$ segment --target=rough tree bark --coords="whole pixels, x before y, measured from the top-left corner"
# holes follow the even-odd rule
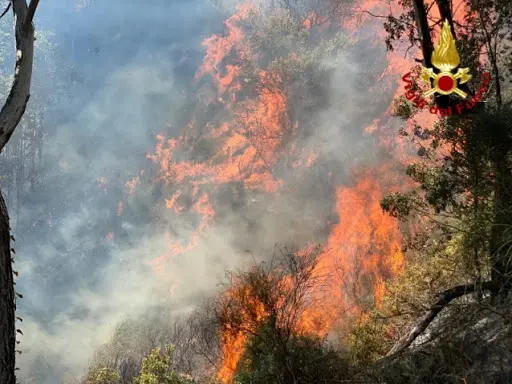
[[[0,151],[4,148],[16,128],[24,113],[29,98],[33,65],[34,27],[32,22],[39,0],[32,0],[29,5],[23,0],[11,0],[9,4],[12,8],[14,16],[14,24],[16,44],[16,59],[14,79],[10,92],[6,101],[0,112]],[[11,259],[11,252],[9,218],[4,200],[0,192],[0,384],[15,384],[15,347],[16,343],[15,316],[15,297]]]

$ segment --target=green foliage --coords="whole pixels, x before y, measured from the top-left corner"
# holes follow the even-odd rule
[[[406,97],[402,95],[393,100],[393,115],[402,119],[406,121],[410,119],[415,113],[415,109],[414,105],[405,98]]]
[[[395,42],[401,39],[403,35],[407,34],[409,42],[413,45],[417,38],[417,33],[415,28],[411,28],[407,26],[414,25],[414,11],[411,6],[411,2],[407,0],[399,0],[399,4],[404,8],[404,12],[399,17],[395,17],[390,14],[384,24],[384,28],[387,33],[385,41],[388,50],[393,51]]]
[[[252,19],[254,33],[250,35],[249,42],[254,51],[263,53],[261,60],[273,70],[282,73],[302,72],[308,69],[320,69],[321,61],[338,53],[348,42],[347,38],[340,32],[334,33],[326,37],[316,36],[314,29],[307,28],[304,23],[297,19],[289,12],[272,13],[267,17]],[[296,59],[290,60],[290,54]],[[291,68],[286,68],[287,63]]]
[[[401,133],[419,148],[417,161],[408,167],[407,174],[418,187],[413,193],[388,195],[381,202],[382,208],[410,226],[408,262],[403,275],[390,282],[381,307],[373,310],[351,334],[352,357],[357,364],[366,364],[384,357],[386,353],[432,305],[439,294],[451,287],[470,284],[478,288],[473,298],[464,297],[456,299],[457,304],[465,305],[461,311],[456,305],[445,310],[422,335],[428,339],[429,343],[392,359],[382,359],[373,375],[384,382],[397,383],[466,383],[508,382],[510,378],[509,368],[498,381],[491,375],[501,369],[489,361],[511,357],[498,348],[491,352],[489,340],[468,337],[470,321],[481,322],[483,315],[464,317],[471,302],[477,308],[484,299],[479,289],[481,281],[491,280],[497,285],[501,283],[495,276],[509,272],[498,245],[507,239],[505,228],[512,227],[512,158],[512,110],[507,104],[511,72],[506,63],[505,47],[511,36],[499,36],[501,30],[510,30],[511,2],[498,0],[485,0],[481,2],[464,1],[469,11],[464,19],[457,24],[457,45],[462,67],[471,67],[474,81],[468,85],[473,95],[484,71],[490,72],[493,80],[485,97],[486,101],[473,107],[470,113],[442,118],[433,126],[425,128],[414,126]],[[415,14],[412,1],[400,0],[406,11],[400,18],[389,17],[386,27],[388,49],[405,34],[413,44],[417,41],[418,29],[413,26],[423,15],[427,18],[432,15]],[[412,124],[418,111],[402,97],[395,101],[395,115]],[[448,101],[453,107],[462,101],[450,96]],[[481,53],[485,49],[488,63],[482,64]],[[487,367],[479,367],[486,360]],[[424,12],[432,12],[429,6]]]
[[[326,29],[320,24],[312,24],[308,25],[289,10],[279,9],[254,9],[247,20],[241,23],[244,34],[247,51],[241,55],[239,60],[243,78],[248,86],[244,88],[244,92],[249,94],[261,87],[274,87],[279,84],[279,89],[285,90],[293,107],[302,110],[324,104],[327,93],[329,71],[337,65],[336,60],[340,51],[350,45],[347,37],[339,29],[333,28]],[[276,82],[261,84],[260,77],[262,73],[271,74],[273,79],[280,79]],[[288,111],[293,114],[292,110]]]
[[[91,369],[87,376],[86,381],[85,379],[85,384],[117,384],[120,378],[118,372],[115,370],[103,366]]]
[[[235,376],[235,382],[239,384],[275,384],[287,382],[293,377],[293,382],[306,384],[327,383],[335,383],[347,378],[349,371],[348,362],[342,358],[341,354],[334,350],[321,339],[313,336],[292,336],[284,344],[275,338],[275,333],[271,327],[263,324],[246,345],[246,350]]]
[[[382,209],[386,211],[396,218],[404,219],[408,217],[412,210],[415,202],[414,195],[410,194],[406,195],[399,193],[395,193],[385,196],[380,202]]]
[[[441,231],[431,231],[430,227],[423,236],[417,236],[416,243],[412,244],[415,252],[410,255],[407,265],[402,275],[398,276],[387,284],[387,291],[380,308],[375,308],[350,332],[349,342],[353,363],[365,365],[385,356],[400,335],[407,331],[411,323],[430,306],[438,293],[449,287],[465,283],[473,279],[472,269],[467,267],[463,232],[451,237],[447,236]]]
[[[376,361],[386,355],[387,352],[392,346],[389,341],[389,337],[386,337],[384,324],[380,320],[377,313],[372,313],[373,317],[368,321],[365,319],[360,323],[354,326],[349,333],[348,342],[350,349],[350,360],[353,365],[366,366]]]
[[[134,384],[184,384],[191,383],[190,379],[179,374],[176,370],[172,369],[173,360],[174,346],[166,346],[164,354],[161,354],[160,348],[153,349],[149,355],[144,358],[139,376],[134,379]]]
[[[408,167],[407,174],[419,187],[419,191],[407,194],[390,194],[381,201],[381,207],[395,217],[405,220],[411,219],[412,214],[419,214],[434,223],[436,227],[446,234],[459,237],[464,251],[467,266],[473,265],[475,279],[485,279],[489,277],[488,264],[492,253],[491,233],[496,230],[498,225],[504,228],[508,226],[509,219],[506,213],[512,211],[512,202],[507,192],[500,192],[499,211],[495,205],[498,184],[501,190],[509,191],[512,187],[512,181],[509,175],[512,168],[512,160],[508,154],[512,145],[512,108],[503,106],[499,111],[491,106],[475,115],[454,117],[440,121],[433,128],[422,130],[418,127],[411,137],[412,142],[425,149],[422,157]],[[503,233],[498,238],[503,238]]]

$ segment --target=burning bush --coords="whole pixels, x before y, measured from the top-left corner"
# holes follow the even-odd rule
[[[325,13],[320,2],[310,2],[317,12],[296,12],[290,4],[281,8],[269,8],[253,3],[244,3],[225,23],[225,34],[212,36],[204,41],[206,55],[196,77],[196,90],[202,95],[188,124],[177,139],[159,135],[155,152],[147,156],[159,167],[154,188],[165,195],[166,210],[158,210],[155,221],[168,228],[169,250],[153,261],[161,277],[181,254],[186,258],[204,242],[208,259],[222,258],[222,250],[209,249],[205,238],[218,236],[216,231],[226,231],[233,240],[233,253],[242,253],[246,248],[263,255],[270,244],[290,242],[300,248],[311,242],[327,243],[320,267],[311,269],[307,282],[294,281],[299,276],[284,267],[276,270],[256,268],[252,275],[239,275],[215,310],[223,308],[222,337],[214,342],[225,359],[219,376],[227,380],[235,371],[244,350],[248,332],[254,332],[264,322],[279,333],[284,332],[291,338],[308,334],[322,338],[347,326],[348,319],[359,316],[362,308],[379,301],[385,288],[385,281],[401,271],[404,259],[400,249],[400,236],[397,221],[383,214],[378,202],[388,187],[395,188],[399,183],[392,169],[393,161],[364,129],[376,119],[367,115],[367,109],[375,107],[375,114],[384,113],[388,107],[381,97],[373,97],[384,88],[377,81],[385,63],[367,52],[376,49],[366,36],[356,43],[349,36],[340,13]],[[302,289],[314,280],[318,287],[293,304],[293,289]],[[378,171],[366,171],[369,161],[368,151],[379,164]],[[339,97],[333,98],[335,74],[341,89]],[[186,224],[186,231],[175,230],[182,221]],[[263,288],[273,294],[267,297],[257,290]],[[360,68],[354,69],[351,61],[363,63]],[[358,173],[350,171],[357,163]]]
[[[316,271],[318,260],[318,250],[309,250],[301,252],[293,252],[286,250],[270,262],[257,265],[249,270],[230,274],[222,294],[211,299],[203,309],[203,324],[213,324],[219,334],[208,335],[219,338],[217,343],[221,349],[221,359],[223,366],[219,372],[219,378],[226,381],[237,371],[247,343],[250,337],[257,337],[261,343],[260,333],[265,334],[266,342],[271,342],[266,347],[279,350],[282,356],[286,356],[293,338],[308,334],[305,316],[308,312],[308,306],[318,293],[322,286],[321,278]]]
[[[466,293],[464,284],[481,281],[489,270],[478,269],[489,228],[478,223],[490,212],[490,194],[478,204],[460,205],[466,195],[474,193],[473,187],[488,189],[490,184],[473,184],[477,175],[492,180],[486,155],[475,150],[478,143],[471,125],[458,126],[451,120],[424,130],[414,121],[401,131],[422,144],[418,155],[434,162],[413,164],[407,171],[413,182],[405,183],[400,166],[413,160],[408,151],[395,139],[387,116],[375,117],[390,111],[385,97],[373,97],[386,88],[386,74],[411,65],[410,60],[395,61],[389,71],[380,72],[376,63],[366,63],[364,53],[353,53],[362,46],[349,40],[341,17],[304,11],[283,0],[281,8],[269,8],[245,2],[225,23],[225,33],[205,39],[206,56],[196,76],[197,91],[201,94],[194,116],[178,138],[158,135],[155,153],[147,156],[159,166],[156,183],[166,196],[165,204],[170,223],[182,219],[194,228],[185,235],[169,229],[169,252],[156,260],[159,268],[178,255],[189,254],[204,240],[207,258],[216,260],[224,250],[209,249],[205,234],[224,239],[229,233],[233,254],[248,248],[259,253],[268,245],[293,237],[300,246],[320,239],[326,244],[323,252],[285,252],[278,260],[230,274],[228,284],[195,316],[199,350],[214,367],[217,375],[224,383],[232,381],[234,373],[241,382],[294,382],[296,374],[306,382],[344,380],[349,370],[343,357],[325,344],[329,335],[339,337],[353,321],[362,323],[352,336],[353,356],[357,364],[368,364],[386,354],[399,333],[404,331],[419,310],[423,310],[439,291],[456,282],[455,290],[440,298],[442,304]],[[352,88],[334,101],[329,83],[333,81],[340,49],[368,67],[368,73],[353,80]],[[426,239],[417,240],[415,248],[405,241],[396,221],[414,210],[416,217],[405,225],[413,235],[421,234],[416,225],[424,229],[424,215],[440,226],[428,226]],[[402,19],[389,18],[388,28],[397,27],[399,35],[408,31],[415,38],[411,11]],[[419,183],[424,191],[412,196],[394,194],[378,204],[386,191],[402,191]],[[418,111],[402,100],[395,107],[402,117],[413,118]],[[331,112],[325,124],[319,118],[331,102],[345,108],[339,116]],[[337,73],[341,85],[351,81],[348,67]],[[373,170],[367,170],[370,160],[360,153],[376,153]],[[442,152],[453,157],[442,163],[433,158]],[[405,269],[406,244],[413,255]],[[440,312],[437,307],[427,311],[426,320]],[[445,229],[461,224],[465,227],[458,233]],[[319,370],[305,363],[313,360],[317,355]],[[422,332],[421,327],[413,329],[412,340]],[[397,321],[377,322],[401,314]],[[308,224],[313,215],[320,229]],[[477,253],[474,261],[465,255]],[[342,117],[343,122],[334,121],[334,116]],[[457,236],[464,231],[472,236]],[[394,24],[406,22],[407,28]]]

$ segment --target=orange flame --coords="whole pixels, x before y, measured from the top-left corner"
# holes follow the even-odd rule
[[[139,183],[140,182],[140,178],[138,177],[134,177],[132,180],[126,183],[126,186],[128,190],[128,194],[133,194],[134,191],[136,187]]]
[[[384,291],[384,282],[390,278],[400,274],[404,265],[404,256],[401,250],[401,236],[397,221],[382,211],[379,202],[382,197],[388,190],[381,185],[382,176],[378,176],[375,170],[366,170],[358,178],[358,182],[353,188],[341,187],[337,188],[337,210],[341,223],[334,225],[326,247],[327,256],[322,259],[326,269],[330,271],[336,271],[338,278],[333,280],[332,292],[337,292],[341,295],[335,299],[344,310],[350,313],[356,312],[360,309],[353,300],[364,295],[363,280],[367,278],[373,281],[373,292],[377,306],[381,302]],[[353,291],[356,295],[352,298],[345,293],[341,294],[340,286],[345,286],[345,292]],[[390,169],[383,167],[379,171],[389,173]]]
[[[194,232],[186,241],[166,234],[168,251],[155,259],[153,264],[157,273],[169,259],[190,250],[200,242],[201,233],[215,224],[215,201],[212,197],[221,185],[235,182],[242,183],[246,189],[271,194],[282,193],[286,186],[276,171],[277,166],[285,162],[293,168],[313,167],[321,161],[316,151],[300,147],[299,143],[289,144],[300,128],[300,122],[292,120],[290,101],[286,81],[277,74],[258,66],[257,54],[251,51],[244,32],[244,25],[257,10],[250,1],[237,8],[237,12],[226,21],[226,33],[222,36],[214,35],[202,42],[206,52],[203,62],[195,77],[197,84],[207,83],[205,77],[212,79],[214,89],[204,103],[223,112],[221,117],[205,123],[192,119],[180,137],[170,138],[163,134],[157,136],[155,152],[146,156],[159,166],[158,180],[169,190],[164,204],[177,215],[184,215],[191,212],[200,218]],[[362,133],[375,136],[380,146],[386,148],[396,163],[389,160],[370,170],[358,170],[353,186],[339,185],[336,189],[336,211],[340,222],[333,225],[321,258],[320,272],[329,274],[329,288],[303,311],[296,331],[323,335],[344,325],[351,316],[360,316],[365,307],[360,298],[380,305],[384,294],[386,281],[402,272],[404,265],[404,255],[401,249],[401,236],[397,221],[381,211],[379,200],[387,193],[407,186],[397,164],[411,162],[409,151],[396,138],[395,122],[389,117],[391,106],[384,115],[374,119],[370,126],[362,128]],[[227,326],[221,332],[223,361],[217,377],[224,383],[229,383],[244,351],[246,335]],[[385,91],[396,96],[403,93],[401,77],[410,70],[413,63],[400,52],[388,54],[389,65],[371,91],[375,94],[381,94]],[[242,313],[246,327],[253,327],[265,318],[265,308],[254,298],[253,314]],[[303,28],[308,31],[326,26],[327,20],[314,13],[303,19]],[[357,33],[359,26],[369,20],[366,13],[362,20],[348,19],[343,21],[343,25]],[[251,296],[244,286],[225,293],[226,300],[240,295]],[[210,156],[196,157],[190,155],[198,141]],[[363,8],[378,13],[381,2],[373,0],[361,4]],[[427,113],[417,118],[428,123],[435,117]],[[137,178],[126,184],[130,191],[140,182]],[[381,29],[374,43],[382,44]],[[289,54],[288,60],[298,60],[297,55]],[[117,212],[122,215],[123,207],[121,202]]]
[[[223,382],[229,382],[237,368],[239,362],[245,350],[246,337],[246,333],[238,329],[234,329],[230,324],[225,324],[221,337],[222,347],[223,364],[216,377]],[[236,314],[240,317],[245,328],[251,332],[255,332],[257,327],[264,319],[267,315],[263,304],[257,300],[253,299],[254,295],[247,287],[242,286],[229,290],[225,293],[224,300],[227,301],[232,299],[236,300],[253,302],[253,305],[245,305],[235,308],[242,311]],[[242,309],[251,308],[252,312]]]

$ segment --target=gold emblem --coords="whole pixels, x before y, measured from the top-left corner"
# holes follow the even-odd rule
[[[422,96],[428,97],[437,92],[442,95],[447,95],[455,93],[465,100],[468,94],[458,88],[458,84],[463,84],[470,80],[472,76],[468,74],[470,68],[459,68],[457,73],[453,74],[452,70],[456,68],[459,64],[460,60],[455,44],[454,38],[452,34],[449,22],[446,19],[443,24],[441,34],[438,45],[434,50],[431,60],[433,66],[440,71],[437,75],[432,68],[422,68],[421,78],[430,85],[433,79],[433,88],[425,92]]]

